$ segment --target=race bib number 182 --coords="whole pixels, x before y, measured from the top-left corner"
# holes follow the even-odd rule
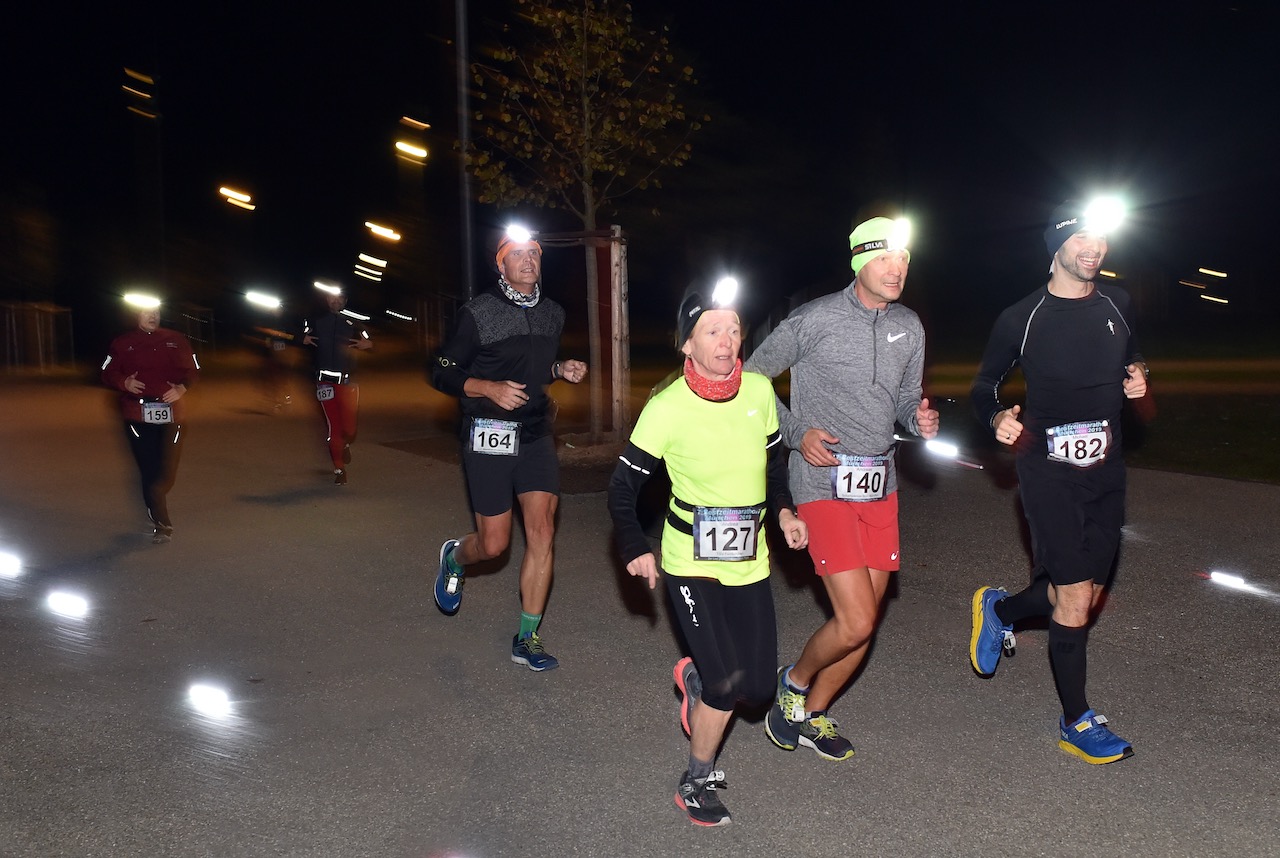
[[[1046,429],[1049,460],[1068,463],[1078,467],[1089,467],[1104,460],[1112,442],[1112,433],[1107,419],[1066,424]]]

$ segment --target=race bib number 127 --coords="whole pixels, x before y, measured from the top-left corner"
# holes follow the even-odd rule
[[[696,560],[741,561],[756,559],[760,517],[760,511],[754,507],[695,507],[693,528],[694,546],[694,556]]]

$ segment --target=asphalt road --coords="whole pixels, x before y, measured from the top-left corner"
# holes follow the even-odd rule
[[[1041,630],[1021,633],[1019,652],[986,681],[968,668],[969,596],[977,585],[1022,583],[1029,568],[1007,459],[979,472],[903,453],[910,476],[902,487],[904,565],[866,671],[831,711],[859,751],[844,764],[775,749],[757,717],[736,721],[721,758],[734,825],[709,831],[690,825],[671,800],[688,751],[678,721],[670,667],[681,655],[664,603],[618,571],[603,496],[588,480],[562,499],[555,588],[542,634],[563,667],[537,675],[508,661],[517,618],[515,559],[469,579],[460,615],[439,615],[429,593],[439,542],[467,530],[469,515],[459,469],[448,460],[451,405],[413,372],[380,370],[363,377],[361,431],[347,488],[332,486],[314,402],[299,387],[294,404],[273,415],[245,375],[216,373],[191,392],[188,442],[171,505],[177,530],[171,545],[152,546],[128,454],[106,393],[87,384],[7,379],[0,387],[0,435],[6,455],[0,489],[0,547],[24,558],[24,574],[0,580],[0,854],[7,856],[617,856],[1280,855],[1280,659],[1274,633],[1280,614],[1280,548],[1274,530],[1280,487],[1134,470],[1118,581],[1090,641],[1091,702],[1137,750],[1125,763],[1093,768],[1056,749],[1056,702]],[[805,564],[789,562],[774,577],[782,657],[791,660],[825,613]],[[222,719],[197,714],[187,700],[194,681],[225,687],[233,712]],[[57,588],[83,595],[91,607],[82,620],[52,614],[45,599]],[[1243,575],[1258,591],[1228,590],[1206,579],[1210,569]]]

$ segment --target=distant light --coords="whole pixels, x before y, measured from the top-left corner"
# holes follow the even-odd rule
[[[161,305],[160,298],[142,293],[128,293],[123,296],[125,303],[140,310],[158,309]]]
[[[365,222],[365,226],[372,232],[380,237],[385,238],[392,241],[396,241],[400,240],[401,236],[393,230],[384,226],[370,222]]]
[[[20,558],[16,555],[6,552],[0,552],[0,578],[11,579],[16,579],[22,575],[22,566]]]
[[[345,308],[339,312],[342,315],[362,321],[369,321],[370,316],[360,314]]]
[[[1118,275],[1114,272],[1109,270],[1101,269],[1099,271],[1099,275],[1103,277],[1112,278],[1116,278]]]
[[[313,282],[314,288],[331,295],[341,295],[342,291],[341,287],[336,285],[317,280]]]
[[[423,121],[417,120],[407,116],[401,116],[400,123],[416,130],[426,130],[432,127],[430,124]]]
[[[225,690],[210,685],[194,684],[189,688],[188,697],[191,704],[199,713],[212,717],[224,717],[231,714],[232,709],[230,700]]]
[[[714,287],[711,299],[712,304],[718,307],[725,307],[733,303],[738,293],[739,285],[737,279],[731,276],[726,276],[719,279]]]
[[[54,613],[73,618],[82,618],[88,614],[89,603],[86,599],[78,595],[61,591],[53,591],[47,598],[47,605]]]
[[[388,309],[384,313],[398,319],[412,322],[417,320],[414,317],[399,313]]]
[[[358,272],[362,271],[380,278],[384,272],[380,270],[366,266],[357,263],[354,268]]]
[[[374,282],[381,282],[381,277],[377,275],[367,273],[357,267],[353,272],[355,275]]]
[[[1197,272],[1207,275],[1222,278],[1227,278],[1228,274],[1220,271],[1204,268],[1198,268]]]
[[[1124,219],[1125,207],[1116,197],[1099,197],[1091,202],[1084,213],[1085,229],[1105,235],[1117,228]]]
[[[405,154],[418,159],[426,159],[428,156],[428,152],[425,148],[414,145],[405,141],[396,141],[395,148],[399,151]]]
[[[154,85],[154,79],[150,76],[127,67],[124,67],[124,73],[131,78],[150,85]]]
[[[936,455],[946,458],[954,459],[959,456],[959,449],[955,444],[935,439],[928,439],[925,443],[926,450]]]
[[[150,94],[127,85],[122,85],[122,90],[132,95],[145,99],[150,99],[154,96]]]
[[[282,305],[280,299],[267,294],[255,291],[249,291],[245,296],[247,301],[252,304],[268,309],[279,309]]]
[[[1194,281],[1184,280],[1178,280],[1180,284],[1199,289],[1207,289],[1206,285]]]
[[[226,202],[234,206],[236,206],[249,211],[253,211],[257,208],[255,204],[247,203],[231,198],[227,198]]]
[[[127,110],[143,117],[150,119],[154,119],[158,117],[157,113],[145,110],[132,105],[127,106]]]
[[[510,224],[506,229],[505,234],[508,239],[516,243],[526,243],[533,240],[532,233],[524,226],[517,224]]]
[[[253,199],[249,194],[225,187],[219,187],[219,193],[228,199],[237,200],[241,202],[249,202]]]
[[[359,260],[368,264],[384,268],[388,265],[387,260],[378,258],[361,252],[358,256]]]
[[[1222,304],[1229,304],[1229,300],[1224,298],[1219,297],[1206,294],[1199,295],[1199,297],[1205,300]]]

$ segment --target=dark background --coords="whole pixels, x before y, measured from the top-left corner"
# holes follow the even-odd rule
[[[669,25],[672,42],[700,79],[685,101],[713,119],[694,140],[693,161],[603,220],[622,224],[629,236],[632,308],[637,336],[664,329],[680,291],[692,280],[732,269],[747,286],[749,320],[785,310],[787,296],[835,289],[849,280],[847,235],[855,221],[878,213],[905,213],[915,224],[912,274],[904,301],[924,315],[937,350],[972,351],[998,309],[1043,283],[1048,259],[1040,235],[1050,210],[1063,199],[1109,190],[1126,198],[1133,213],[1104,267],[1121,272],[1154,338],[1223,337],[1271,348],[1278,306],[1270,269],[1278,194],[1277,15],[1272,3],[1210,1],[1164,4],[1032,4],[686,3],[636,1],[633,9],[641,26]],[[77,350],[96,354],[118,327],[118,295],[133,285],[160,289],[171,302],[210,308],[229,337],[251,321],[239,296],[256,285],[286,296],[291,313],[311,304],[315,277],[338,278],[353,288],[352,306],[380,315],[384,306],[411,313],[424,295],[462,296],[452,3],[378,3],[290,10],[234,1],[120,9],[29,7],[12,14],[5,38],[6,122],[0,166],[0,299],[53,302],[74,312]],[[351,259],[372,246],[362,223],[372,218],[405,225],[400,273],[375,288],[350,277]],[[579,254],[558,251],[547,258],[547,289],[573,311],[582,302]],[[425,168],[396,161],[390,148],[405,114],[432,122]],[[125,65],[156,76],[162,120],[143,120],[126,110]],[[471,0],[472,51],[493,40],[512,6],[498,0]],[[1229,280],[1211,284],[1231,305],[1209,305],[1178,282],[1202,265],[1229,272]],[[477,206],[477,271],[486,272],[494,233],[514,213]],[[565,212],[514,212],[543,231],[580,228]],[[216,195],[219,184],[249,190],[260,206],[253,214],[229,207]]]

